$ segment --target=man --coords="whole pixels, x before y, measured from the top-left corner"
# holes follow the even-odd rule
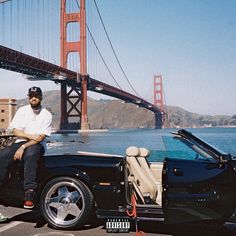
[[[35,191],[37,187],[36,177],[37,165],[38,159],[44,154],[46,146],[45,138],[51,134],[51,127],[52,117],[51,113],[41,106],[42,96],[42,90],[38,87],[31,87],[28,92],[29,101],[29,105],[24,106],[18,109],[9,127],[17,138],[16,142],[12,146],[4,148],[0,153],[0,183],[3,183],[7,170],[8,166],[14,161],[24,161],[24,183],[25,197],[24,208],[34,208],[34,197]]]

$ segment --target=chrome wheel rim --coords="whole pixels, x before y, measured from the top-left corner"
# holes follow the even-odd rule
[[[71,225],[79,220],[84,211],[85,205],[84,200],[84,196],[81,190],[75,183],[67,181],[63,181],[53,185],[49,190],[46,195],[45,202],[45,209],[47,214],[52,221],[58,225],[67,226]]]

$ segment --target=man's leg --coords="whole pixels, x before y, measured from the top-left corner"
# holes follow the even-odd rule
[[[24,164],[24,181],[25,197],[24,208],[31,209],[34,207],[34,200],[35,190],[37,187],[36,177],[37,169],[37,164],[38,160],[44,153],[44,149],[42,145],[40,144],[36,144],[26,148],[26,149],[23,156]]]
[[[42,145],[40,144],[35,144],[25,149],[25,151],[23,155],[24,165],[24,188],[25,190],[32,189],[36,189],[37,187],[36,177],[37,169],[37,163],[39,159],[44,153],[44,149]]]
[[[7,172],[7,170],[9,166],[13,161],[13,159],[14,155],[17,150],[22,144],[22,142],[20,143],[14,143],[12,146],[8,147],[5,148],[0,151],[0,184],[3,184],[3,182]]]

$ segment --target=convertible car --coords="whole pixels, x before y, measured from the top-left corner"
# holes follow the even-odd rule
[[[163,139],[166,149],[160,153],[156,152],[152,155],[161,155],[165,157],[162,162],[148,162],[149,150],[133,146],[128,148],[125,156],[83,152],[79,152],[75,154],[49,155],[42,157],[38,168],[38,181],[39,185],[36,197],[37,205],[44,219],[53,227],[59,229],[70,229],[83,226],[91,217],[95,213],[98,218],[113,219],[117,218],[128,219],[135,216],[138,220],[162,221],[166,223],[172,223],[212,221],[222,223],[228,220],[234,213],[236,206],[236,162],[233,156],[219,150],[200,139],[188,131],[182,129]],[[23,196],[23,164],[15,161],[10,168],[4,184],[0,190],[1,204],[22,206]]]

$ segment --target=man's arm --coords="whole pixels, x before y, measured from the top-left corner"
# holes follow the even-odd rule
[[[24,146],[24,149],[35,144],[42,142],[46,137],[46,136],[45,134],[42,134],[38,135],[31,135],[32,137],[33,138],[26,143],[21,146]]]
[[[21,138],[29,140],[33,139],[32,135],[28,134],[21,130],[14,128],[13,131],[13,135],[19,138]]]
[[[14,156],[14,160],[21,160],[23,156],[24,150],[29,147],[35,144],[42,142],[46,137],[45,133],[40,135],[30,135],[28,136],[32,136],[32,138],[35,138],[30,140],[29,141],[22,145],[21,146],[15,153]],[[27,135],[28,134],[26,134],[22,131],[23,134]],[[15,128],[13,131],[13,135],[14,133]],[[22,133],[20,132],[19,132],[20,134]],[[23,137],[21,136],[20,136],[18,137]]]

